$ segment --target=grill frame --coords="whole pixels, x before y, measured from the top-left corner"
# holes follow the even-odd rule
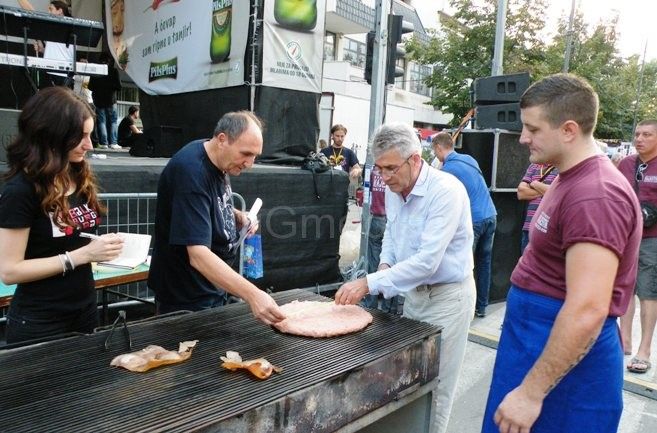
[[[65,431],[94,432],[103,431],[238,432],[261,431],[290,432],[325,432],[334,431],[432,381],[437,377],[440,346],[440,328],[375,311],[373,323],[359,333],[328,339],[312,339],[283,334],[261,324],[253,318],[247,305],[240,303],[216,309],[129,325],[134,347],[138,349],[154,343],[173,350],[183,340],[200,339],[191,358],[182,364],[163,367],[142,374],[110,367],[109,363],[113,357],[128,350],[122,337],[115,332],[110,351],[106,352],[102,348],[108,331],[0,352],[0,431]],[[274,364],[283,367],[283,372],[261,382],[244,372],[230,372],[221,368],[219,357],[228,350],[238,351],[244,359],[264,357]],[[292,290],[272,295],[280,305],[295,300],[328,300],[305,290]]]

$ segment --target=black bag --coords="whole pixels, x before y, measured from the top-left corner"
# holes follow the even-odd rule
[[[328,159],[325,155],[319,152],[310,152],[308,156],[304,160],[301,168],[307,170],[311,171],[313,175],[314,189],[315,193],[317,199],[321,199],[318,190],[316,175],[327,171],[331,169]]]
[[[641,208],[641,212],[643,217],[643,228],[649,228],[657,223],[657,207],[651,203],[647,202],[641,202],[640,204]]]

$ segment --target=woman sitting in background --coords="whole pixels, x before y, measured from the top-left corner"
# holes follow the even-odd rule
[[[18,284],[7,315],[6,338],[8,344],[70,332],[92,332],[97,325],[97,309],[91,261],[110,260],[118,256],[122,248],[122,240],[115,234],[104,235],[100,239],[91,241],[80,236],[81,232],[96,232],[103,209],[98,200],[94,178],[85,159],[86,151],[93,149],[90,136],[94,126],[94,116],[89,104],[66,87],[50,87],[39,92],[27,102],[18,120],[18,136],[7,148],[8,169],[0,197],[0,277],[5,284]]]

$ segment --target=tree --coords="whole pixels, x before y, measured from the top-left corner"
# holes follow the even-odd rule
[[[413,37],[406,45],[406,49],[413,60],[425,65],[434,65],[434,73],[426,79],[426,84],[433,88],[432,105],[441,111],[453,114],[452,124],[457,125],[471,107],[470,85],[475,78],[489,76],[493,57],[496,14],[496,0],[452,0],[450,4],[457,11],[452,17],[441,20],[442,32],[430,32],[430,41],[425,45]],[[508,9],[504,58],[504,71],[508,73],[539,70],[544,59],[544,44],[539,37],[539,32],[543,27],[543,21],[541,17],[545,15],[546,4],[545,0],[510,0]]]

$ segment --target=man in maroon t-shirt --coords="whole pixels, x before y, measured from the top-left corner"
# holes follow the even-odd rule
[[[634,286],[642,224],[639,205],[631,186],[605,155],[600,155],[593,136],[598,110],[598,96],[587,82],[573,75],[557,74],[534,83],[523,95],[520,102],[523,127],[520,142],[529,147],[531,163],[550,163],[557,167],[559,175],[545,195],[532,221],[528,245],[512,274],[506,312],[482,429],[485,433],[502,431],[543,432],[616,432],[622,410],[623,357],[615,319],[626,311]]]
[[[628,370],[637,373],[645,373],[650,367],[651,344],[657,319],[657,223],[649,227],[644,226],[638,262],[638,273],[635,291],[640,301],[641,317],[641,340],[638,350],[627,365]],[[637,153],[622,160],[618,168],[633,186],[641,203],[649,203],[657,207],[657,120],[652,119],[642,121],[637,125],[634,136]],[[622,341],[625,354],[632,355],[632,323],[635,310],[634,295],[627,312],[620,320]]]

